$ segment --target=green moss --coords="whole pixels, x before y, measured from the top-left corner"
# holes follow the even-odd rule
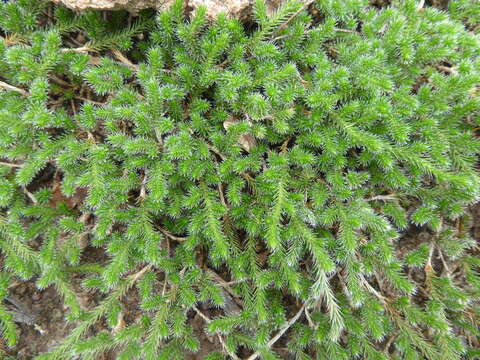
[[[414,1],[399,1],[383,9],[370,8],[365,0],[318,1],[309,13],[301,3],[289,2],[271,17],[260,0],[254,6],[255,27],[221,16],[211,23],[201,8],[191,19],[184,18],[181,1],[168,12],[143,14],[128,26],[126,13],[108,14],[105,22],[97,11],[75,15],[60,7],[47,17],[48,4],[30,0],[21,0],[1,5],[0,77],[0,153],[0,246],[3,262],[0,296],[5,298],[11,278],[34,279],[39,287],[55,286],[70,309],[69,318],[79,324],[61,345],[38,359],[94,359],[104,352],[115,348],[120,359],[178,359],[201,346],[189,321],[200,308],[219,308],[204,318],[207,331],[219,339],[225,357],[278,359],[277,342],[297,359],[458,359],[478,353],[479,258],[472,249],[476,242],[469,238],[465,208],[479,199],[479,176],[475,167],[480,144],[474,132],[479,125],[479,37],[458,21],[465,21],[470,30],[477,22],[476,6],[461,2],[451,5],[451,15],[428,7],[418,10]],[[84,273],[84,287],[104,293],[104,300],[89,312],[82,309],[71,285],[72,276]],[[140,317],[119,330],[117,320],[127,291],[138,291]],[[0,321],[7,344],[15,344],[15,328],[5,308],[0,305]],[[107,264],[92,263],[84,254],[86,245],[105,249]],[[406,230],[417,227],[430,234],[427,241],[406,242]],[[103,319],[110,330],[89,337],[91,325]],[[42,245],[37,249],[27,245],[34,238]],[[212,353],[208,359],[222,359],[221,353]]]

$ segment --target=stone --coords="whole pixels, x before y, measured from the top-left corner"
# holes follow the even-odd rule
[[[53,0],[54,2],[63,4],[68,7],[74,10],[84,10],[88,9],[107,10],[118,10],[123,9],[135,13],[143,9],[150,8],[154,8],[161,11],[168,9],[175,0]],[[216,17],[219,13],[224,13],[232,17],[245,19],[251,11],[253,0],[229,0],[225,1],[219,0],[187,0],[186,8],[194,10],[202,5],[207,6],[207,17],[211,19]],[[268,9],[272,12],[282,4],[285,0],[267,0]]]
[[[70,8],[76,10],[96,9],[99,10],[118,10],[123,9],[135,12],[142,9],[147,8],[158,7],[158,5],[171,1],[169,0],[163,1],[153,0],[52,0],[57,3],[61,3]]]

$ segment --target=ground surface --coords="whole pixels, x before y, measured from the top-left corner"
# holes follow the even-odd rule
[[[67,336],[74,325],[64,320],[67,311],[64,307],[61,299],[55,289],[50,287],[42,291],[35,288],[34,280],[13,286],[11,290],[12,297],[22,305],[26,318],[35,318],[35,324],[19,323],[19,342],[13,349],[5,349],[7,354],[18,360],[27,360],[40,353],[47,351],[61,342],[63,338]],[[192,312],[189,318],[201,345],[198,353],[187,355],[186,360],[199,360],[212,351],[222,349],[216,337],[206,335],[203,330],[205,326],[204,320]],[[400,254],[413,249],[420,243],[428,241],[428,233],[419,229],[410,229],[396,245]],[[135,291],[131,291],[123,300],[123,311],[124,320],[127,324],[135,322],[140,313],[137,306],[138,301]],[[97,294],[88,292],[78,286],[79,280],[75,289],[85,308],[93,308],[101,298]],[[480,203],[471,208],[472,223],[471,234],[477,241],[480,248]],[[106,261],[106,257],[101,249],[93,248],[87,248],[84,257],[84,261],[100,263]],[[418,282],[423,282],[424,271],[420,268],[419,271],[409,274],[412,279]],[[216,316],[216,310],[203,305],[201,309],[203,313],[212,318]],[[95,328],[91,330],[92,334],[107,328],[105,324],[99,323]],[[434,262],[434,268],[442,269],[441,259],[436,258]],[[101,360],[112,360],[116,358],[114,352],[106,355]],[[277,345],[277,353],[282,354],[281,341]],[[288,359],[286,354],[281,358]]]
[[[32,281],[13,284],[10,290],[9,305],[18,318],[19,340],[18,344],[12,348],[6,348],[0,341],[0,348],[7,354],[18,360],[32,359],[36,355],[47,351],[61,342],[76,325],[65,320],[67,311],[56,289],[52,287],[42,290],[36,289],[34,278]],[[209,352],[222,349],[216,337],[206,335],[204,331],[205,321],[196,314],[190,313],[190,321],[200,342],[200,352],[186,356],[186,360],[194,360],[201,359]],[[407,231],[397,244],[399,255],[415,248],[419,243],[428,241],[428,234],[422,229],[411,229]],[[135,291],[131,291],[123,300],[123,319],[126,324],[135,322],[140,313],[137,306],[138,300]],[[92,309],[100,302],[101,296],[96,293],[90,293],[79,286],[82,278],[78,277],[75,290],[77,295],[85,309]],[[86,263],[102,263],[108,260],[102,249],[87,247],[84,252],[82,261]],[[471,208],[472,222],[471,235],[476,239],[480,248],[480,204]],[[52,186],[54,173],[46,171],[43,177],[38,178],[36,186]],[[212,318],[216,316],[216,309],[200,306],[203,313]],[[282,349],[282,344],[280,340],[275,349],[282,358],[289,359]],[[409,274],[414,280],[419,282],[424,281],[420,277],[424,276],[423,271]],[[92,334],[107,328],[106,324],[98,323],[95,328],[91,329]],[[432,0],[431,4],[441,7],[446,7],[447,0]],[[376,0],[372,3],[378,6],[388,5],[388,0]],[[101,360],[112,360],[116,358],[115,353],[108,353]],[[434,267],[442,268],[441,259],[435,259]],[[41,244],[29,244],[35,247]]]

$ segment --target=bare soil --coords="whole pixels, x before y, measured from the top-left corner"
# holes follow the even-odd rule
[[[34,279],[27,282],[20,282],[13,285],[10,290],[10,298],[12,302],[7,304],[13,311],[17,312],[19,337],[17,345],[12,348],[8,348],[0,341],[0,359],[2,350],[6,355],[18,360],[27,360],[50,350],[61,342],[71,331],[76,326],[65,319],[68,310],[64,305],[61,297],[54,287],[49,287],[43,290],[37,289]],[[204,330],[206,325],[205,320],[193,312],[189,316],[190,322],[200,342],[200,350],[196,353],[187,354],[186,360],[199,360],[212,351],[221,351],[221,346],[217,337],[207,335]],[[397,248],[399,257],[415,248],[421,243],[429,241],[429,234],[424,229],[410,228],[399,241]],[[138,308],[138,297],[135,290],[131,290],[123,299],[122,308],[123,320],[126,326],[135,322],[141,314]],[[75,279],[74,287],[77,295],[85,309],[93,309],[102,299],[101,294],[88,292],[80,286],[82,279],[80,275]],[[82,262],[87,263],[103,263],[108,259],[102,249],[87,247],[84,251]],[[480,245],[480,204],[471,208],[472,223],[471,234]],[[38,178],[34,187],[53,186],[55,174],[47,169],[43,177]],[[211,318],[216,317],[218,311],[205,305],[200,305],[202,312]],[[419,271],[409,274],[412,280],[419,283],[424,282],[424,271]],[[428,3],[444,9],[447,5],[449,0],[432,0]],[[107,329],[106,324],[100,323],[90,330],[92,334]],[[280,340],[276,352],[284,359],[288,359],[288,355],[282,348]],[[388,6],[389,0],[371,0],[375,6]],[[103,360],[112,360],[116,358],[115,353],[104,354]],[[441,269],[440,259],[436,258],[433,265],[436,269]],[[76,203],[70,203],[72,209]]]

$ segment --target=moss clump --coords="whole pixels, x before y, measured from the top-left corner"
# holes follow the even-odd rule
[[[197,351],[201,345],[192,330],[191,319],[197,313],[207,322],[205,330],[218,339],[219,351],[206,357],[211,360],[226,357],[253,360],[287,358],[287,352],[297,359],[457,359],[478,354],[479,257],[469,236],[465,207],[479,199],[479,178],[475,166],[480,145],[475,135],[479,111],[479,38],[457,20],[474,19],[466,24],[474,28],[476,6],[463,2],[451,8],[455,19],[433,8],[419,9],[414,1],[399,1],[383,9],[370,8],[365,0],[319,1],[309,7],[291,1],[271,17],[260,0],[254,6],[255,27],[222,16],[209,24],[201,8],[192,19],[185,19],[180,1],[168,13],[146,13],[131,23],[125,14],[89,12],[79,15],[32,0],[21,0],[1,5],[0,79],[0,152],[0,248],[2,253],[1,296],[6,297],[11,279],[34,279],[39,289],[54,285],[70,309],[69,319],[79,324],[62,344],[40,359],[96,359],[102,352],[115,351],[118,359],[182,359],[186,351]],[[81,272],[84,287],[105,294],[98,306],[87,311],[79,305],[71,280]],[[139,317],[126,323],[118,322],[126,292],[138,292]],[[6,309],[0,305],[0,320],[6,342],[15,344],[16,329]],[[414,225],[431,234],[427,240],[406,248],[403,233]],[[88,247],[104,248],[108,262],[96,264],[83,255]],[[105,320],[105,331],[91,335],[90,327]]]

